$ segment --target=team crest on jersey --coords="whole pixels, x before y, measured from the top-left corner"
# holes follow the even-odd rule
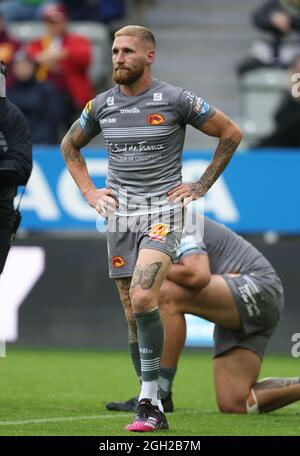
[[[87,114],[91,111],[92,107],[92,100],[88,101],[85,107],[85,110]]]
[[[160,223],[152,226],[151,227],[149,232],[149,236],[151,240],[154,240],[159,241],[164,243],[166,239],[167,234],[170,232],[170,228],[168,224]]]
[[[114,268],[120,268],[126,265],[126,263],[125,259],[121,256],[113,256],[112,259],[112,264]]]
[[[155,126],[163,124],[165,121],[164,115],[156,113],[153,113],[147,116],[147,122],[151,125]]]

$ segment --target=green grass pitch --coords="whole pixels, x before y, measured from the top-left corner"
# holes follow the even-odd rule
[[[8,348],[6,358],[0,358],[0,436],[121,436],[130,434],[123,427],[131,421],[133,414],[107,411],[104,405],[106,401],[127,399],[138,393],[139,385],[129,361],[129,356],[123,352],[61,351],[25,350]],[[174,400],[176,412],[168,415],[170,430],[154,434],[164,436],[197,436],[260,435],[264,436],[285,435],[299,435],[300,402],[291,405],[268,415],[251,416],[223,415],[218,412],[215,401],[212,378],[212,362],[209,354],[185,351],[182,356],[174,386]],[[262,376],[299,376],[299,360],[289,357],[267,356],[263,366]]]

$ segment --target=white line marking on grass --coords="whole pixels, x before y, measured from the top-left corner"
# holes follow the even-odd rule
[[[104,419],[109,419],[113,418],[118,417],[122,418],[130,416],[130,414],[121,414],[120,413],[116,414],[98,415],[82,416],[64,417],[42,418],[30,419],[26,420],[6,421],[0,421],[0,426],[21,425],[31,424],[48,423],[54,422],[75,421],[85,420]]]
[[[16,420],[12,421],[4,420],[0,421],[0,426],[14,426],[32,424],[50,423],[61,422],[73,421],[105,419],[111,419],[120,418],[131,417],[132,413],[122,413],[114,412],[110,414],[96,415],[81,416],[65,417],[59,417],[39,418],[24,420]],[[176,411],[176,415],[181,414],[191,413],[196,414],[202,414],[215,413],[218,411],[210,410],[181,409],[183,410]]]

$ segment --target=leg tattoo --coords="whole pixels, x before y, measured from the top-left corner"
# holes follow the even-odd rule
[[[160,262],[156,262],[149,265],[147,265],[143,268],[139,265],[137,265],[133,276],[131,284],[131,288],[135,288],[139,284],[142,289],[150,289],[152,286],[154,282],[158,272],[162,265],[162,263]]]

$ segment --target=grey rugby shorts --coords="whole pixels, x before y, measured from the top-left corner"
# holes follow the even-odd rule
[[[134,216],[125,216],[115,215],[108,218],[107,234],[108,258],[109,266],[109,278],[132,277],[138,255],[140,249],[151,249],[163,252],[170,256],[173,263],[176,259],[176,254],[181,238],[184,221],[184,209],[180,207],[167,212]]]
[[[276,328],[280,319],[284,304],[284,297],[282,285],[280,280],[276,274],[259,275],[256,273],[251,273],[233,277],[227,274],[223,275],[234,297],[235,301],[240,317],[242,327],[241,331],[232,330],[216,325],[214,332],[214,357],[218,357],[234,347],[239,347],[248,349],[258,354],[262,360],[269,340]]]

